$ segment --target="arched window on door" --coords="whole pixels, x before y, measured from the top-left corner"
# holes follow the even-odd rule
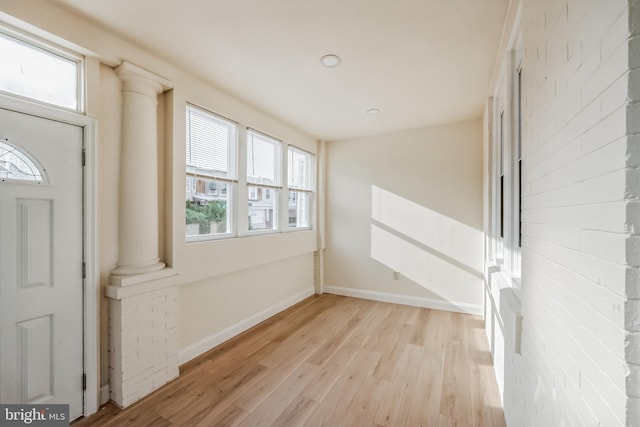
[[[12,180],[29,181],[40,183],[44,181],[44,172],[37,166],[37,162],[31,158],[28,154],[16,147],[10,144],[5,140],[0,140],[0,181]]]

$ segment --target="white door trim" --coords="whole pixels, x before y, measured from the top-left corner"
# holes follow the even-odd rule
[[[99,341],[98,336],[99,292],[99,275],[97,259],[96,224],[96,184],[96,120],[84,115],[6,96],[0,94],[0,108],[11,110],[18,112],[78,126],[83,128],[85,156],[83,205],[84,213],[84,253],[86,269],[84,292],[84,332],[83,339],[84,369],[86,377],[86,389],[84,393],[84,417],[98,411],[100,389],[98,379]]]

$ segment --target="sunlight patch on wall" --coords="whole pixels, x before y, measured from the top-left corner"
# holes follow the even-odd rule
[[[469,226],[398,195],[373,185],[371,197],[371,213],[372,219],[433,250],[481,274],[483,262],[482,257],[483,244],[482,231]]]
[[[474,300],[482,300],[482,287],[478,286],[480,279],[477,273],[465,266],[451,261],[413,243],[377,225],[371,224],[371,257],[375,260],[398,272],[415,283],[438,294],[445,299],[451,301],[458,301],[469,298],[469,293],[477,293]]]

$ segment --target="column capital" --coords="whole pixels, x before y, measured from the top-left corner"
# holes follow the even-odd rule
[[[173,87],[172,83],[166,79],[128,62],[125,61],[115,69],[116,73],[120,79],[125,85],[124,90],[142,93],[146,95],[154,97],[163,92]]]

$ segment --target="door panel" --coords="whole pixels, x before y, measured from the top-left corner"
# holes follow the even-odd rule
[[[49,315],[17,323],[17,348],[18,354],[17,358],[18,366],[17,370],[20,389],[18,396],[21,402],[34,404],[48,401],[53,398],[54,393],[53,386],[54,381],[52,368],[53,354],[52,344],[53,340],[52,315]]]
[[[39,286],[51,286],[51,279],[53,275],[51,259],[53,254],[51,250],[52,236],[52,200],[32,199],[16,199],[17,215],[16,222],[17,256],[16,265],[18,286],[24,289]]]
[[[0,403],[16,403],[69,404],[71,419],[83,414],[82,376],[83,372],[83,241],[82,188],[83,170],[81,160],[83,141],[83,129],[79,127],[0,108],[0,141],[16,148],[25,154],[41,168],[43,180],[39,182],[4,178],[0,179]],[[6,162],[0,166],[9,167]]]

